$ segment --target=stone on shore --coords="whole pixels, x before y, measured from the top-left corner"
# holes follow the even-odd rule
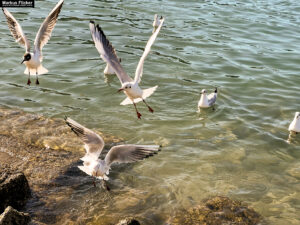
[[[19,210],[20,209],[25,205],[26,201],[31,195],[30,189],[26,178],[24,174],[19,172],[20,173],[11,174],[7,172],[3,172],[1,173],[0,174],[0,200],[1,198],[0,205],[0,213],[2,213],[7,206],[11,206]]]
[[[20,212],[16,210],[10,206],[8,206],[5,210],[0,216],[0,225],[27,225],[30,221],[31,220],[29,214],[27,213]]]

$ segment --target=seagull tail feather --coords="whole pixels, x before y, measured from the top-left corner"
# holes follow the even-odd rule
[[[136,103],[140,102],[144,99],[148,98],[150,96],[154,93],[158,86],[156,84],[156,86],[149,88],[145,90],[143,90],[142,98],[140,98],[134,99],[134,103]],[[124,105],[133,104],[132,100],[131,99],[127,97],[127,98],[120,103],[120,105]]]

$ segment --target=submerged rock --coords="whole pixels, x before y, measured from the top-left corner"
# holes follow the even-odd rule
[[[9,174],[8,172],[0,172],[0,204],[0,213],[3,212],[6,207],[10,205],[17,209],[21,209],[25,205],[26,201],[31,195],[29,186],[26,178],[24,174],[22,173]]]
[[[75,137],[77,136],[71,132],[69,127],[65,123],[63,119],[53,118],[49,118],[42,116],[44,115],[26,113],[20,110],[15,110],[0,108],[0,135],[4,135],[16,138],[21,142],[28,144],[35,147],[44,148],[56,150],[61,150],[84,153],[83,145],[80,139]],[[116,137],[105,135],[100,132],[96,132],[103,137],[106,143],[119,142],[122,141]]]
[[[30,218],[29,214],[21,212],[20,212],[16,210],[10,206],[8,206],[5,210],[0,216],[0,225],[26,225],[30,222]]]
[[[191,225],[199,224],[214,225],[256,225],[262,223],[262,217],[256,212],[252,209],[244,205],[239,201],[232,200],[226,197],[217,196],[210,199],[204,200],[202,204],[187,210],[183,210],[176,214],[174,218],[172,218],[169,224],[176,225],[182,224]]]

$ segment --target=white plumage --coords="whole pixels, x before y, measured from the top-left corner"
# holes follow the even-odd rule
[[[118,91],[123,91],[127,97],[121,104],[122,105],[133,104],[135,108],[138,117],[140,120],[141,116],[136,107],[136,103],[142,101],[146,104],[150,112],[153,112],[153,109],[146,103],[145,99],[153,94],[157,87],[158,86],[144,90],[142,90],[139,86],[143,72],[143,66],[145,59],[149,53],[154,42],[164,22],[164,18],[161,18],[159,26],[149,39],[146,45],[145,49],[136,69],[135,77],[133,81],[126,73],[121,65],[117,56],[115,50],[111,44],[106,37],[99,25],[95,25],[93,21],[90,22],[90,30],[96,47],[102,59],[111,67],[118,77],[121,83],[121,87]]]
[[[198,103],[198,108],[207,108],[213,106],[215,104],[217,97],[217,87],[214,92],[208,95],[207,94],[206,90],[204,89],[201,91],[201,95],[200,99]]]
[[[34,47],[33,54],[30,50],[30,44],[22,29],[20,25],[10,12],[4,8],[2,9],[5,16],[7,20],[8,26],[13,36],[19,44],[25,46],[25,52],[22,63],[24,62],[26,66],[24,73],[25,74],[29,75],[27,84],[30,85],[31,81],[29,76],[33,74],[38,75],[44,74],[48,72],[48,70],[42,66],[43,55],[42,54],[42,49],[49,40],[51,36],[53,30],[56,24],[58,16],[62,7],[64,0],[60,0],[54,8],[45,19],[41,25],[36,35],[34,43]],[[39,84],[37,77],[36,84]]]
[[[299,133],[300,131],[300,114],[298,111],[297,113],[296,111],[295,116],[293,120],[289,126],[289,130],[290,132],[294,132]]]
[[[108,180],[108,176],[110,168],[113,163],[130,163],[142,160],[147,157],[151,156],[159,151],[160,146],[156,145],[135,145],[131,144],[127,145],[120,145],[112,147],[108,152],[103,160],[99,159],[99,157],[103,149],[105,144],[102,138],[97,134],[91,130],[83,126],[77,122],[69,118],[65,118],[66,124],[70,127],[72,131],[80,137],[84,143],[86,154],[81,159],[83,162],[83,166],[78,166],[78,168],[87,174],[94,177],[98,179]]]

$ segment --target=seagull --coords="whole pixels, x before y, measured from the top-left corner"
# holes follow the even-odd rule
[[[162,15],[160,18],[159,20],[159,18],[157,14],[155,14],[154,17],[153,25],[153,29],[152,33],[154,33],[159,26],[160,24],[160,20],[162,19]]]
[[[31,83],[30,79],[30,75],[34,73],[36,74],[36,82],[37,86],[39,83],[38,79],[38,75],[44,74],[48,72],[48,70],[42,66],[41,62],[43,58],[42,53],[42,49],[49,40],[51,36],[52,31],[57,21],[58,16],[61,10],[64,0],[60,0],[41,25],[35,39],[34,43],[34,47],[33,54],[30,50],[30,44],[22,29],[20,25],[10,12],[6,8],[2,8],[4,14],[7,20],[8,26],[10,30],[12,35],[21,46],[22,44],[25,48],[25,53],[23,57],[23,61],[21,63],[25,63],[26,67],[24,74],[28,74],[28,80],[27,84],[30,85]]]
[[[207,94],[206,90],[204,88],[201,92],[201,95],[200,99],[198,103],[198,108],[207,108],[213,106],[215,104],[217,97],[217,88],[214,89],[216,90],[212,93],[208,95]]]
[[[300,112],[296,112],[295,115],[295,116],[293,120],[289,126],[289,131],[292,132],[293,132],[297,134],[298,133],[300,133]]]
[[[95,178],[105,181],[109,179],[108,176],[111,165],[115,163],[131,163],[142,160],[157,153],[160,149],[160,145],[136,145],[132,144],[113,146],[108,152],[103,160],[99,158],[105,144],[102,138],[97,134],[91,130],[83,126],[70,118],[66,117],[65,118],[66,123],[76,135],[80,137],[84,143],[86,154],[81,159],[83,162],[83,166],[78,166],[78,168],[90,176],[94,177],[94,187],[95,185]],[[105,187],[109,190],[108,186]]]
[[[141,114],[137,111],[136,103],[143,101],[148,108],[150,112],[154,112],[152,108],[146,103],[145,99],[150,96],[154,93],[158,86],[151,87],[143,91],[139,86],[143,72],[143,66],[145,58],[149,54],[151,47],[155,40],[164,22],[164,18],[160,19],[160,24],[156,31],[152,34],[147,43],[143,54],[138,64],[133,81],[126,73],[121,65],[117,56],[114,48],[106,37],[99,25],[95,25],[94,21],[90,21],[90,30],[96,47],[102,59],[111,66],[117,75],[121,83],[121,87],[117,92],[123,91],[127,97],[124,101],[121,102],[121,105],[133,104],[135,108],[138,119],[141,119]]]

